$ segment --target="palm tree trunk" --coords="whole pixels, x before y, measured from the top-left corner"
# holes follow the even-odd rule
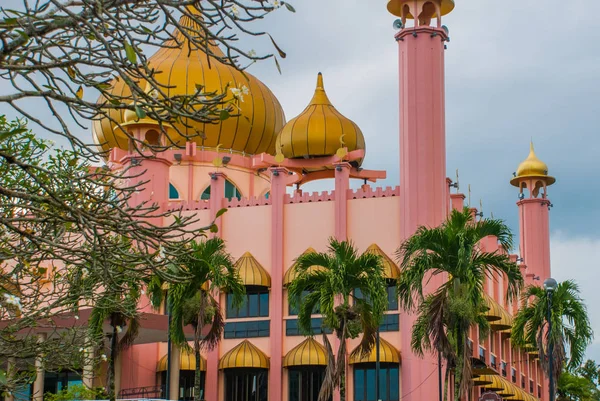
[[[444,390],[444,401],[448,401],[448,396],[450,381],[450,369],[449,364],[447,364],[446,369],[445,375]]]
[[[109,397],[110,401],[115,401],[117,397],[115,393],[115,365],[118,353],[118,335],[117,326],[112,326],[113,330],[111,338],[110,353],[110,358],[107,375],[108,383]]]
[[[201,380],[200,361],[201,363],[200,347],[196,345],[199,343],[195,340],[194,348],[196,361],[195,366],[194,393],[194,400],[198,401],[203,399],[201,396],[201,389],[202,385]]]

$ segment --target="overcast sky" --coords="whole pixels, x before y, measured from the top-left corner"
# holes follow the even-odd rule
[[[600,291],[594,287],[600,276],[598,262],[600,258],[600,198],[598,155],[600,148],[600,53],[597,17],[600,13],[600,2],[588,0],[525,0],[513,1],[457,0],[455,11],[443,19],[452,36],[446,54],[446,77],[447,167],[450,178],[459,168],[461,189],[465,193],[470,183],[472,204],[477,206],[482,198],[484,213],[505,219],[518,234],[517,190],[509,185],[512,173],[528,153],[530,138],[534,141],[537,155],[548,164],[550,173],[558,182],[548,190],[554,206],[551,211],[552,263],[553,274],[557,280],[574,279],[580,284],[598,337],[588,354],[600,362]],[[367,145],[365,168],[387,170],[389,176],[383,185],[398,185],[398,82],[397,49],[392,24],[395,18],[386,11],[386,0],[290,0],[297,12],[278,11],[261,24],[289,54],[281,63],[283,72],[281,76],[270,61],[254,65],[250,71],[269,86],[282,103],[288,120],[300,113],[313,95],[317,72],[323,72],[328,95],[339,111],[356,122],[364,133]],[[260,51],[265,43],[247,40],[245,44]]]

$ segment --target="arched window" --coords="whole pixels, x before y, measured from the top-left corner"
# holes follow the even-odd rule
[[[224,196],[229,200],[235,197],[240,200],[242,196],[240,192],[234,184],[227,179],[225,182],[225,191]],[[211,188],[209,185],[204,191],[201,196],[201,200],[209,200],[211,195]]]
[[[169,199],[180,199],[179,193],[177,189],[171,184],[169,184]]]

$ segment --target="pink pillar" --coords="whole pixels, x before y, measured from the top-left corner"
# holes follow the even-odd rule
[[[530,198],[519,201],[517,204],[519,208],[520,230],[521,256],[528,268],[526,272],[540,278],[540,281],[536,280],[537,284],[541,285],[545,279],[550,277],[550,246],[549,223],[549,200],[542,198]]]
[[[343,241],[347,240],[347,194],[349,187],[349,175],[351,167],[349,163],[339,163],[335,165],[335,236],[338,241]]]
[[[220,344],[217,344],[213,350],[208,352],[207,357],[207,369],[205,381],[205,396],[207,400],[218,400],[219,380],[219,368]],[[225,181],[227,177],[223,172],[211,172],[209,174],[211,178],[210,188],[211,192],[209,202],[211,221],[214,220],[217,213],[223,206],[224,192]],[[215,222],[219,232],[212,234],[213,237],[222,236],[222,217],[219,217]],[[218,301],[220,298],[218,294],[213,294]]]
[[[444,40],[448,37],[443,29],[426,26],[418,26],[401,30],[396,36],[399,47],[400,81],[400,173],[401,241],[409,238],[419,226],[436,227],[443,221],[448,210],[447,201],[445,138]],[[431,354],[419,359],[411,350],[411,332],[415,316],[403,314],[401,318],[401,347],[404,360],[410,362],[403,365],[401,377],[402,401],[419,401],[429,399],[436,394],[438,380],[436,370],[437,358]],[[429,292],[437,288],[445,281],[445,277],[434,277],[426,286],[425,290]],[[411,7],[416,7],[421,3],[415,2]]]
[[[349,187],[349,181],[350,163],[339,163],[335,165],[335,236],[337,240],[342,241],[348,240],[347,235],[347,194]],[[349,393],[348,389],[349,383],[348,364],[345,368],[346,374],[346,399],[348,399]],[[337,354],[340,344],[339,339],[334,337],[333,345],[334,353]],[[340,390],[335,390],[333,397],[333,401],[339,401],[341,398]],[[339,299],[338,305],[342,302]]]
[[[271,176],[271,187],[270,191],[271,207],[271,225],[272,230],[271,243],[271,288],[270,319],[270,359],[269,382],[269,400],[276,401],[283,399],[282,388],[282,382],[283,372],[282,368],[283,354],[283,260],[283,235],[284,223],[283,213],[287,171],[285,168],[270,168]]]
[[[461,193],[456,193],[458,194],[452,194],[450,195],[451,203],[452,210],[457,210],[461,211],[464,209],[464,205],[465,195]]]

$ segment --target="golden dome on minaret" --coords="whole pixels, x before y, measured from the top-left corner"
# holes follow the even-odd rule
[[[246,86],[249,93],[243,96],[244,100],[238,104],[241,109],[240,115],[214,124],[186,120],[184,124],[174,124],[175,128],[189,136],[195,136],[192,140],[200,146],[220,148],[250,154],[269,153],[274,154],[276,137],[285,123],[284,112],[278,100],[266,85],[247,72],[243,73],[211,56],[210,62],[205,52],[191,44],[182,33],[178,31],[176,40],[167,41],[164,47],[148,59],[148,69],[159,71],[154,77],[169,97],[194,94],[197,90],[197,85],[203,86],[206,93],[223,93],[228,86],[239,88]],[[111,110],[110,115],[114,122],[107,117],[93,122],[93,139],[106,150],[115,147],[127,150],[128,140],[118,129],[117,124],[125,122],[125,111]],[[115,82],[111,90],[113,94],[124,97],[130,97],[129,87],[121,80]],[[180,24],[199,34],[203,31],[194,20],[185,15],[180,19]],[[218,57],[225,57],[219,47],[209,42],[210,52]],[[182,145],[187,141],[173,130],[171,137],[178,145]],[[230,90],[225,101],[232,100],[233,95]],[[99,103],[106,100],[101,96]],[[204,139],[197,134],[202,132]]]
[[[511,185],[518,187],[521,179],[528,178],[542,178],[546,183],[546,185],[551,185],[557,180],[553,177],[548,175],[548,168],[547,164],[540,160],[535,153],[533,142],[530,142],[530,152],[528,156],[518,167],[514,177],[511,181]]]
[[[387,8],[390,13],[401,18],[402,14],[402,8],[408,3],[414,3],[414,0],[389,0],[388,3]],[[438,0],[441,11],[442,16],[450,13],[455,7],[455,0]],[[414,17],[408,12],[407,18],[413,19]],[[421,0],[422,3],[425,0]]]
[[[335,155],[338,149],[345,147],[350,151],[365,149],[365,143],[363,135],[360,129],[354,122],[340,114],[330,101],[324,89],[323,76],[319,72],[317,80],[317,86],[313,97],[309,104],[301,114],[288,122],[284,127],[277,138],[277,147],[286,158],[311,158]]]

